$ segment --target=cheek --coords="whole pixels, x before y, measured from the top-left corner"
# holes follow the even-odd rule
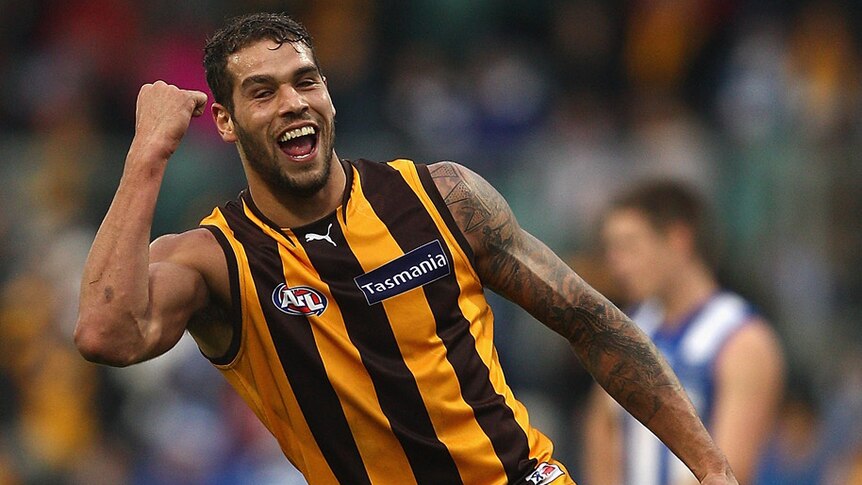
[[[651,280],[654,276],[658,262],[655,253],[648,248],[642,245],[632,245],[626,248],[614,251],[609,254],[608,262],[612,272],[627,285],[636,285],[647,280]]]
[[[326,111],[331,117],[335,117],[335,104],[332,103],[332,99],[328,97],[324,100],[324,102],[326,107]]]
[[[331,98],[326,95],[322,94],[320,95],[314,95],[307,98],[309,103],[313,108],[316,111],[322,116],[326,118],[330,118],[334,117],[336,111]]]

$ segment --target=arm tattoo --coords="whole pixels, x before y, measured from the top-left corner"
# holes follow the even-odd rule
[[[439,163],[431,167],[431,174],[441,191],[445,201],[457,223],[473,246],[477,245],[472,242],[478,239],[479,244],[474,249],[482,249],[476,255],[492,255],[489,261],[490,273],[501,278],[515,276],[511,274],[501,274],[505,271],[518,271],[517,265],[506,264],[506,256],[514,241],[513,219],[509,207],[488,183],[468,185],[467,179],[455,165],[447,163]],[[493,281],[488,282],[493,288]]]
[[[669,395],[681,392],[681,387],[648,338],[613,304],[592,288],[543,244],[522,230],[518,225],[508,205],[490,184],[464,168],[451,163],[438,163],[431,167],[431,174],[454,218],[470,243],[476,256],[476,269],[485,285],[523,307],[536,318],[568,340],[584,365],[602,386],[634,416],[646,423],[658,412]]]
[[[467,186],[460,174],[453,165],[440,163],[429,168],[432,176],[438,184],[444,180],[448,185],[449,192],[442,194],[445,202],[450,208],[457,207],[459,212],[455,217],[464,226],[463,231],[468,234],[480,227],[490,219],[492,212],[482,199],[473,196],[472,192]]]

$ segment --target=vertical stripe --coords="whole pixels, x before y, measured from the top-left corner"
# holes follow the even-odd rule
[[[504,477],[505,472],[489,440],[475,419],[473,410],[462,398],[457,376],[446,356],[446,348],[437,334],[434,316],[428,304],[424,291],[417,288],[376,303],[383,306],[408,368],[414,376],[440,441],[448,448],[458,468],[464,483],[481,483],[489,481],[489,477]],[[352,215],[350,228],[344,230],[344,236],[366,273],[376,271],[404,253],[383,223],[377,218],[362,191],[361,183],[357,183],[353,188],[354,194],[350,208]]]
[[[628,477],[630,485],[660,485],[659,479],[661,472],[661,443],[647,428],[630,416],[624,416],[628,424],[627,428],[628,434],[626,443],[630,460],[628,464],[629,473]]]
[[[530,460],[527,436],[515,419],[513,411],[505,404],[505,398],[497,393],[491,384],[489,371],[476,350],[476,342],[469,330],[469,324],[457,306],[460,291],[454,272],[447,277],[423,287],[437,324],[437,333],[447,349],[447,357],[453,367],[460,382],[463,399],[472,407],[477,421],[490,440],[498,457],[503,465],[510,483],[514,483],[527,474],[535,465],[535,460]],[[408,251],[434,239],[445,240],[432,219],[414,192],[398,172],[384,164],[367,164],[359,175],[364,193],[378,216],[404,251]],[[449,261],[453,260],[447,244],[443,246]],[[408,218],[407,206],[421,210],[410,210]]]
[[[450,453],[437,437],[414,377],[406,365],[387,317],[380,304],[369,306],[351,279],[363,273],[363,269],[352,250],[346,245],[340,224],[332,224],[330,235],[333,240],[342,243],[336,246],[320,241],[304,242],[304,234],[310,232],[323,234],[330,230],[327,219],[294,231],[323,280],[329,282],[332,295],[341,310],[350,340],[359,351],[363,363],[373,382],[380,407],[402,447],[419,484],[461,484],[461,478]]]
[[[669,480],[670,474],[670,451],[666,447],[662,447],[660,451],[659,460],[659,476],[658,481],[659,485],[671,485]]]
[[[456,222],[438,189],[430,173],[428,166],[416,164],[416,169],[423,188],[425,192],[431,200],[450,232],[455,238],[462,250],[467,256],[471,264],[475,263],[473,252],[471,247]]]
[[[317,347],[323,360],[327,376],[337,393],[358,449],[372,483],[386,483],[398,476],[399,485],[416,485],[409,473],[410,464],[397,438],[392,432],[388,421],[375,398],[375,387],[363,363],[358,349],[351,343],[340,307],[329,293],[328,303],[323,314],[308,317]],[[320,280],[320,276],[312,267],[307,254],[301,245],[289,247],[282,244],[279,248],[288,281],[292,285],[309,285],[328,294],[330,286]]]
[[[282,312],[271,303],[273,289],[284,280],[283,268],[276,241],[262,233],[258,228],[233,211],[227,211],[225,217],[236,238],[247,249],[249,264],[267,324],[279,359],[307,423],[330,468],[340,483],[371,484],[338,397],[327,376],[307,318],[288,315]]]
[[[227,365],[235,358],[238,352],[242,335],[242,312],[240,294],[240,286],[238,265],[236,256],[227,238],[217,226],[207,224],[202,226],[211,232],[221,247],[226,259],[229,278],[231,305],[229,311],[229,315],[231,320],[232,332],[231,342],[228,349],[224,355],[214,358],[206,356],[214,365]]]

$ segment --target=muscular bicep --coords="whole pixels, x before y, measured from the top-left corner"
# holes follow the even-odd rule
[[[193,316],[210,303],[210,292],[195,251],[200,251],[200,246],[202,234],[187,234],[169,235],[158,239],[151,244],[149,271],[149,302],[147,312],[147,334],[145,339],[147,347],[145,358],[151,358],[161,354],[173,347],[182,336]]]
[[[475,257],[475,268],[484,285],[523,307],[539,320],[572,342],[579,342],[584,325],[598,317],[603,321],[626,321],[625,315],[593,289],[544,244],[521,228],[507,202],[488,182],[466,168],[450,162],[441,162],[430,167],[432,176],[446,204],[470,245]]]
[[[534,299],[543,298],[541,294],[529,291],[529,285],[537,278],[555,282],[573,272],[546,247],[520,227],[507,202],[489,183],[473,172],[452,162],[440,162],[430,167],[430,172],[446,204],[471,247],[475,256],[475,268],[484,285],[530,310]]]
[[[451,213],[474,251],[476,270],[485,285],[524,308],[538,320],[567,339],[586,368],[609,393],[641,421],[648,422],[661,406],[654,392],[646,390],[664,386],[678,388],[678,384],[645,335],[614,305],[590,286],[547,247],[519,226],[508,204],[494,188],[475,173],[451,162],[441,162],[430,167],[432,176]]]
[[[149,279],[150,299],[148,311],[148,334],[146,339],[149,352],[143,357],[147,359],[160,355],[174,346],[182,336],[192,316],[207,303],[208,293],[202,275],[189,267],[170,262],[156,262],[149,265]]]

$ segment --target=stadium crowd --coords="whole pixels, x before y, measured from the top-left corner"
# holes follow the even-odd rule
[[[8,185],[0,194],[0,484],[92,484],[214,485],[302,483],[269,436],[188,338],[166,355],[140,366],[116,370],[85,363],[72,344],[81,267],[96,229],[110,202],[134,128],[135,97],[141,84],[160,79],[188,88],[207,90],[200,61],[205,38],[225,17],[256,10],[287,11],[303,21],[313,34],[338,114],[338,153],[345,158],[455,160],[481,173],[505,194],[525,228],[569,258],[573,267],[611,298],[616,293],[597,257],[596,224],[611,195],[647,175],[686,180],[704,191],[718,210],[723,228],[721,278],[762,307],[781,337],[792,366],[784,410],[758,473],[757,484],[862,484],[862,165],[862,38],[858,3],[822,0],[757,2],[738,0],[539,0],[531,2],[440,0],[245,1],[0,0],[0,174]],[[559,444],[558,456],[578,478],[580,419],[589,382],[563,339],[542,330],[523,313],[497,297],[497,344],[511,385],[530,410],[533,421]],[[243,175],[234,147],[222,144],[207,116],[197,120],[169,165],[153,230],[154,236],[186,229],[242,189]]]

